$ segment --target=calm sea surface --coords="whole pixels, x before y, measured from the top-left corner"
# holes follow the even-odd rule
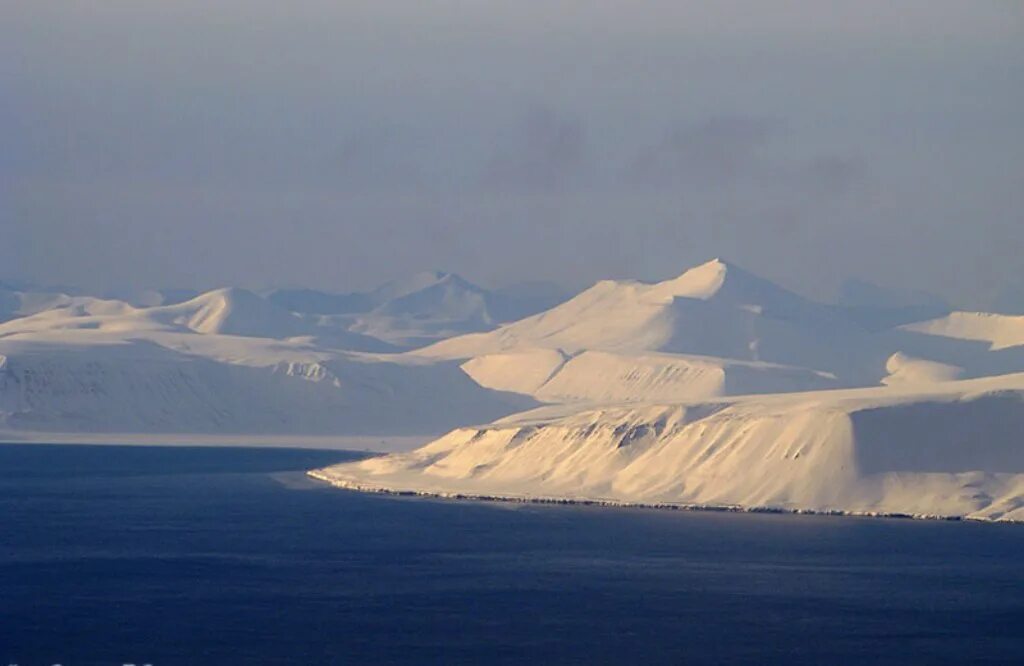
[[[355,454],[294,449],[0,445],[0,664],[38,665],[373,664],[697,664],[1024,663],[1024,526],[881,519],[717,513],[441,501],[358,494],[307,482],[300,470],[353,458]]]

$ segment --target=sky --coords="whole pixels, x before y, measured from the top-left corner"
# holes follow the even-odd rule
[[[132,287],[301,286],[348,291],[428,268],[452,270],[486,286],[547,279],[574,289],[608,277],[665,278],[712,257],[723,257],[809,296],[828,299],[845,278],[860,277],[888,286],[929,290],[962,304],[982,304],[1024,282],[1024,3],[1011,0],[692,2],[373,0],[271,2],[263,0],[0,0],[0,278],[103,289]]]

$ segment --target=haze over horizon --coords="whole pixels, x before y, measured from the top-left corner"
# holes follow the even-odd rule
[[[14,1],[0,7],[0,260],[0,277],[105,290],[122,287],[303,286],[339,291],[364,289],[419,270],[442,268],[489,286],[540,278],[574,289],[607,277],[663,279],[718,255],[804,294],[827,301],[844,278],[861,277],[889,286],[932,291],[956,303],[983,304],[1022,281],[1024,260],[1024,5],[997,2],[703,3],[648,2],[630,8],[608,2],[505,3],[305,2],[285,7],[264,1],[45,3]]]

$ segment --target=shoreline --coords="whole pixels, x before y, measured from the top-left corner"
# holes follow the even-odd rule
[[[657,503],[633,502],[603,498],[572,498],[552,496],[539,496],[415,490],[369,485],[337,478],[324,474],[322,469],[308,470],[305,475],[336,488],[348,491],[410,497],[420,497],[450,500],[459,500],[529,504],[568,505],[657,510],[733,513],[745,513],[853,517],[952,522],[968,522],[984,524],[1024,524],[1024,522],[1012,519],[993,519],[953,515],[859,511],[799,509],[765,506],[717,505],[662,502]]]
[[[438,435],[355,435],[343,436],[321,435],[251,434],[154,433],[72,433],[0,430],[0,444],[72,445],[76,444],[124,446],[123,445],[181,447],[187,446],[273,448],[294,448],[387,453],[406,452],[419,447],[434,439]]]

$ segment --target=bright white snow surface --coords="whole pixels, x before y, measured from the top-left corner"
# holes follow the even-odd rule
[[[607,503],[947,517],[1024,521],[1024,373],[999,377],[933,384],[924,389],[903,390],[888,387],[728,398],[718,400],[571,409],[545,408],[501,420],[484,427],[460,428],[416,451],[331,467],[310,473],[337,486],[356,489],[506,499],[562,499]]]
[[[1024,316],[1015,316],[989,313],[967,312],[953,312],[946,316],[931,320],[904,325],[902,329],[931,335],[957,339],[980,341],[989,343],[992,350],[1000,350],[1024,345]]]
[[[64,433],[157,433],[321,435],[402,435],[439,433],[460,424],[485,421],[535,404],[529,398],[482,388],[451,362],[438,362],[407,356],[354,351],[380,342],[346,331],[321,332],[304,320],[252,293],[234,288],[206,293],[184,303],[140,309],[119,301],[76,297],[63,306],[0,324],[0,430]]]
[[[463,370],[482,386],[524,394],[555,405],[498,420],[490,425],[460,428],[418,450],[320,470],[311,474],[339,486],[358,489],[491,498],[945,517],[1024,521],[1024,373],[1024,347],[1016,337],[1016,318],[954,313],[917,324],[912,317],[921,307],[858,302],[855,309],[813,303],[718,259],[663,282],[603,281],[555,308],[488,332],[459,336],[407,354],[412,357],[461,360]]]
[[[963,369],[955,366],[912,357],[898,352],[890,357],[886,365],[889,375],[882,380],[883,385],[899,385],[924,384],[954,380],[960,378],[963,373]]]
[[[1024,344],[1019,317],[944,311],[941,303],[907,303],[864,289],[851,307],[813,302],[717,259],[662,282],[604,281],[552,308],[500,326],[494,314],[530,310],[522,298],[501,298],[445,273],[429,273],[364,294],[335,294],[294,290],[260,295],[240,289],[215,290],[189,298],[154,298],[156,305],[47,292],[7,291],[1,304],[11,319],[0,324],[0,438],[64,441],[172,441],[252,436],[261,442],[356,441],[393,451],[399,441],[413,446],[455,429],[418,450],[316,472],[338,486],[485,497],[570,499],[619,503],[917,515],[1024,520]],[[405,353],[389,344],[479,328]]]
[[[880,307],[875,318],[870,307],[849,309],[812,302],[717,258],[683,273],[679,277],[653,284],[630,281],[603,281],[556,307],[488,332],[456,336],[408,354],[420,357],[464,360],[463,369],[484,386],[526,394],[545,402],[628,400],[645,401],[874,385],[890,378],[893,353],[957,369],[967,378],[1024,370],[1024,346],[993,345],[985,334],[1010,336],[1014,328],[1000,317],[1001,328],[968,335],[937,334],[937,324],[882,327],[878,322],[901,317],[889,304]],[[921,376],[925,365],[918,364],[915,376]]]

